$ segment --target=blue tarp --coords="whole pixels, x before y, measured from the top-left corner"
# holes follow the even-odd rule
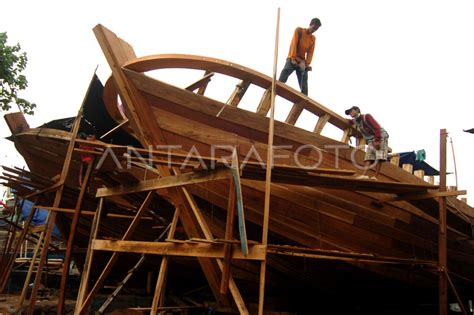
[[[439,171],[434,168],[421,159],[419,158],[422,156],[424,160],[424,155],[416,152],[414,151],[410,151],[412,152],[405,152],[399,153],[400,157],[399,165],[401,168],[403,164],[411,164],[413,165],[413,169],[414,171],[419,170],[424,170],[426,176],[437,176],[439,175]]]
[[[33,217],[31,224],[33,226],[45,224],[48,213],[48,211],[44,209],[37,209],[35,214]],[[22,208],[20,220],[25,220],[28,216],[32,210],[33,204],[30,200],[25,200]],[[61,234],[57,226],[55,224],[53,231],[53,237],[58,238],[62,238]],[[21,205],[21,200],[20,203]]]

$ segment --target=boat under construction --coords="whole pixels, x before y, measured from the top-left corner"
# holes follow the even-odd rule
[[[125,311],[129,313],[236,314],[424,314],[470,313],[470,302],[474,296],[474,209],[458,197],[467,193],[446,185],[446,130],[440,129],[440,166],[434,168],[423,162],[405,163],[399,153],[391,152],[389,161],[383,163],[378,179],[359,179],[364,163],[365,143],[361,134],[336,112],[274,78],[229,61],[196,55],[165,54],[137,57],[131,45],[99,23],[93,31],[111,69],[111,75],[104,85],[94,73],[76,117],[54,120],[36,128],[31,128],[21,112],[4,115],[12,134],[10,139],[26,162],[28,170],[3,166],[2,184],[15,190],[15,204],[4,218],[7,237],[1,247],[0,293],[15,294],[16,309],[29,315],[37,311],[45,286],[49,287],[58,313],[85,314]],[[231,91],[218,91],[228,96],[226,100],[218,100],[205,92],[220,80],[233,82]],[[182,87],[165,80],[174,71],[180,75],[186,71],[200,76]],[[239,106],[249,90],[260,97],[252,108]],[[274,118],[275,105],[287,107],[288,116],[281,121]],[[297,122],[303,114],[314,119],[311,129],[298,127]],[[18,214],[26,202],[31,202],[30,209],[21,225]],[[47,214],[43,224],[33,225],[34,216],[41,210]],[[12,280],[21,282],[16,293],[9,289]],[[28,255],[20,259],[26,241],[30,243]],[[45,278],[52,279],[53,265],[58,281],[45,283]],[[329,127],[338,138],[323,135]],[[21,277],[15,277],[21,263],[24,268]],[[60,241],[53,235],[56,227]]]

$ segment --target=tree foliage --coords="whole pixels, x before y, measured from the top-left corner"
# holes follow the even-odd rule
[[[34,109],[36,105],[18,96],[18,92],[25,89],[28,85],[26,77],[20,73],[26,68],[27,62],[27,57],[25,52],[21,52],[21,48],[19,44],[12,46],[7,46],[7,41],[8,37],[6,32],[0,32],[0,110],[8,111],[14,103],[26,114],[34,114]]]

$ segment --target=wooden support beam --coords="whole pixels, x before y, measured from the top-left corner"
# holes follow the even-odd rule
[[[225,235],[225,240],[228,241],[232,240],[233,236],[233,229],[235,213],[236,203],[236,193],[234,181],[231,179],[229,182],[229,195],[227,209],[227,215]],[[220,289],[220,293],[225,295],[228,291],[229,280],[231,259],[231,243],[226,243],[224,247],[224,252],[223,269]]]
[[[277,13],[276,33],[275,37],[274,60],[273,68],[272,87],[271,100],[270,117],[268,135],[266,171],[265,190],[262,228],[262,246],[266,249],[268,241],[269,218],[270,214],[271,179],[273,158],[274,124],[275,103],[276,89],[276,75],[278,52],[278,46],[280,19],[280,8],[278,8]],[[258,315],[263,315],[264,309],[265,284],[266,270],[266,264],[267,256],[266,258],[266,251],[260,266],[259,296],[258,311]],[[286,121],[288,123],[294,124],[302,110],[294,109],[298,106],[295,103]]]
[[[86,296],[88,289],[88,284],[90,272],[92,266],[93,254],[92,242],[97,238],[98,230],[102,213],[104,198],[100,198],[98,206],[92,222],[91,228],[91,232],[84,264],[81,280],[76,301],[75,309],[74,314],[76,315],[80,314],[80,310],[84,304],[84,300]]]
[[[126,119],[113,128],[105,133],[106,134],[101,135],[99,139],[101,140],[112,134],[118,130],[122,127],[129,123],[129,121],[130,120]]]
[[[10,225],[11,229],[9,235],[9,239],[5,240],[4,249],[2,257],[2,270],[0,270],[0,293],[4,291],[14,263],[14,261],[20,249],[20,246],[23,242],[26,237],[28,230],[33,218],[36,211],[33,207],[25,222],[25,224],[12,253],[10,257],[6,254],[10,251],[16,232],[16,228],[19,227],[18,224],[19,214],[17,217],[17,222]],[[15,200],[14,210],[16,209],[18,204],[18,196]],[[20,210],[23,206],[24,198],[20,204]],[[8,223],[10,221],[4,220]],[[12,218],[13,220],[13,213]],[[13,223],[13,221],[10,222]]]
[[[151,314],[155,314],[158,307],[164,305],[164,289],[167,276],[168,267],[169,261],[169,256],[163,256],[162,259],[155,289],[154,296],[152,303]],[[168,234],[168,238],[174,238],[175,233],[178,222],[181,212],[181,208],[176,208],[171,224],[170,229]]]
[[[115,252],[109,259],[104,269],[99,277],[94,284],[94,286],[89,293],[81,306],[79,311],[81,315],[91,302],[93,297],[101,287],[111,270],[118,258],[119,254]],[[122,240],[126,240],[130,238],[133,234],[139,223],[141,218],[146,210],[153,197],[155,193],[154,191],[150,191],[142,203],[133,220],[130,224],[127,230],[123,235]],[[92,240],[92,245],[94,242]]]
[[[266,89],[261,99],[257,108],[256,113],[262,115],[262,116],[266,116],[270,108],[271,102],[271,87],[267,89]]]
[[[350,138],[352,133],[352,128],[346,128],[348,129],[344,129],[343,135],[341,139],[341,142],[346,143],[346,144],[349,143]]]
[[[304,106],[300,103],[294,103],[292,107],[285,121],[285,122],[289,124],[294,125],[301,114],[304,108]]]
[[[106,197],[131,193],[136,193],[146,191],[168,188],[193,184],[215,180],[219,180],[228,178],[233,175],[230,169],[215,169],[217,170],[191,172],[173,176],[169,176],[151,180],[145,180],[133,185],[126,186],[122,185],[113,187],[101,188],[97,189],[96,197]]]
[[[387,198],[379,199],[378,202],[383,203],[399,201],[406,200],[418,200],[435,198],[446,197],[450,197],[455,196],[464,195],[468,192],[465,190],[461,190],[463,191],[453,191],[439,192],[417,193],[403,194],[396,197]]]
[[[320,135],[324,127],[329,120],[330,119],[330,115],[328,114],[324,114],[326,115],[320,116],[318,120],[313,131],[314,133]]]
[[[419,178],[424,179],[424,177],[425,171],[423,170],[416,170],[415,172],[414,170],[414,175]]]
[[[236,190],[236,198],[237,208],[239,227],[239,233],[241,244],[243,254],[246,255],[248,252],[248,245],[246,229],[244,208],[240,176],[239,164],[237,156],[237,150],[234,149],[232,160],[232,164],[231,168],[235,190]]]
[[[61,201],[65,183],[68,176],[74,150],[75,143],[80,126],[82,118],[84,106],[87,99],[96,75],[95,70],[91,79],[82,103],[75,120],[71,131],[71,135],[64,160],[63,166],[60,175],[58,182],[60,186],[58,190],[56,190],[53,207],[59,207]],[[56,220],[56,212],[52,212],[49,217],[47,229],[44,241],[44,245],[41,254],[40,262],[38,265],[37,272],[30,297],[30,302],[28,308],[28,314],[32,314],[35,306],[37,293],[41,280],[42,271],[47,257],[47,253]]]
[[[208,85],[208,83],[200,87],[199,88],[197,92],[198,95],[204,95]],[[204,74],[204,77],[209,74],[212,73],[208,70],[206,70]]]
[[[45,230],[44,230],[42,231],[41,231],[39,239],[35,247],[33,255],[31,259],[31,262],[24,283],[23,287],[22,292],[19,299],[18,306],[21,307],[23,306],[23,303],[26,297],[27,292],[33,270],[39,250],[43,241],[44,236],[45,234]],[[48,212],[48,217],[47,215],[46,222],[47,222],[49,218],[50,212]],[[34,212],[33,208],[32,208],[31,212]]]
[[[187,87],[185,89],[189,91],[193,91],[197,89],[200,89],[197,91],[200,91],[203,87],[204,91],[206,87],[211,80],[211,79],[214,74],[214,72],[206,72],[204,76],[200,79],[193,83]]]
[[[99,239],[93,241],[92,246],[93,250],[134,253],[151,254],[166,256],[196,257],[219,258],[223,259],[225,255],[224,248],[226,244],[216,242],[214,243],[183,243],[161,242],[157,242],[110,240],[97,240]],[[264,260],[265,254],[265,247],[261,245],[249,245],[249,254],[243,255],[238,244],[232,244],[232,259]]]
[[[392,154],[390,159],[390,163],[398,167],[399,165],[400,158],[400,154],[396,153],[398,154]]]
[[[24,114],[21,112],[15,112],[13,113],[8,113],[4,115],[4,118],[12,134],[15,135],[22,132],[27,130],[30,129],[29,125],[26,120]]]
[[[413,173],[413,165],[411,164],[403,164],[402,167],[402,169],[410,173]]]
[[[468,315],[468,314],[460,297],[453,282],[452,281],[447,270],[444,270],[445,276],[448,281],[449,284],[456,299],[463,315]]]
[[[101,25],[97,25],[94,29],[96,36],[109,64],[120,95],[126,105],[127,110],[138,138],[144,147],[167,144],[164,135],[144,97],[136,88],[127,77],[129,71],[122,68],[127,62],[136,58],[132,48],[129,44],[120,39],[112,32]],[[194,201],[192,197],[184,187],[168,189],[168,193],[175,207],[182,207],[181,216],[180,218],[187,235],[191,237],[200,237],[204,234],[206,238],[212,238],[212,234],[208,226],[199,219],[199,211],[196,211]],[[229,305],[229,300],[223,300],[219,292],[219,270],[214,261],[207,258],[197,258],[203,270],[204,274],[217,301],[225,305]],[[241,312],[248,313],[243,302],[239,292],[232,280],[230,286],[232,295]],[[169,168],[162,166],[157,167],[163,178],[171,175]],[[193,217],[193,214],[197,220],[198,225]]]
[[[234,106],[238,106],[238,105],[243,97],[249,86],[251,82],[248,80],[241,80],[236,86],[233,92],[229,98],[227,102],[228,105]]]
[[[63,268],[58,298],[58,302],[57,309],[59,314],[65,313],[64,307],[66,292],[66,288],[69,275],[69,271],[71,259],[72,252],[74,245],[74,241],[77,227],[81,213],[81,208],[82,202],[92,174],[94,163],[94,158],[87,166],[86,172],[84,177],[76,203],[72,220],[67,244],[66,251],[63,262]]]
[[[438,262],[439,284],[439,315],[448,315],[448,300],[447,275],[446,271],[448,270],[447,265],[447,228],[446,197],[441,197],[439,201],[439,225],[438,248]],[[439,192],[441,193],[446,192],[446,175],[447,173],[446,168],[447,164],[446,149],[447,132],[446,129],[440,129],[440,177]]]
[[[125,277],[116,288],[112,294],[111,293],[101,306],[98,311],[99,314],[103,314],[110,305],[114,300],[119,293],[135,272],[140,268],[145,261],[147,256],[143,253],[140,258],[137,262],[127,273]],[[147,277],[147,293],[151,293],[151,282],[152,272],[148,272]],[[169,224],[166,228],[155,241],[160,241],[170,229],[172,224]]]
[[[46,210],[58,212],[72,214],[74,213],[74,209],[59,208],[55,208],[46,206],[40,206],[42,205],[35,207],[38,209],[44,209]],[[107,212],[106,217],[111,218],[115,218],[132,219],[136,217],[131,215],[126,215]],[[95,215],[96,211],[90,211],[82,210],[81,213],[82,215],[93,216]],[[142,217],[142,220],[155,220],[151,217]]]

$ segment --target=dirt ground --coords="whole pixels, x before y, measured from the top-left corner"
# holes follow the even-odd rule
[[[13,314],[25,314],[28,306],[28,301],[24,302],[23,306],[21,307],[18,306],[20,295],[14,295],[0,294],[0,315]],[[36,303],[34,312],[40,314],[56,314],[57,300],[57,296],[47,296],[39,299]],[[74,307],[76,302],[72,300],[66,300],[65,305],[66,314],[73,314]]]

